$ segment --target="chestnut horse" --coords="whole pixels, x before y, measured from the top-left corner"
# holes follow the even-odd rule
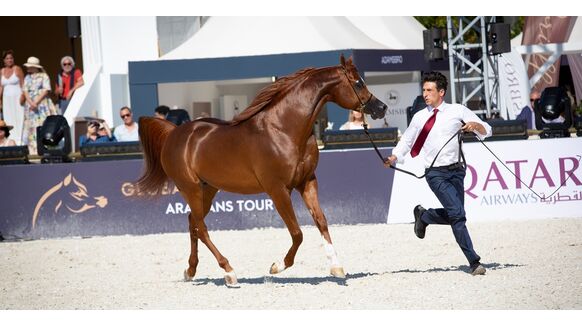
[[[280,79],[263,89],[247,109],[231,121],[203,118],[177,126],[162,119],[143,117],[139,119],[139,134],[144,153],[145,172],[138,182],[138,187],[147,192],[157,193],[167,180],[172,180],[190,207],[189,222],[191,252],[184,276],[187,281],[195,277],[198,261],[198,239],[202,241],[214,255],[220,267],[225,270],[226,285],[237,285],[237,279],[233,268],[210,239],[204,219],[211,207],[212,201],[218,190],[244,194],[268,193],[290,233],[292,244],[282,262],[273,263],[270,269],[271,274],[279,273],[293,265],[295,256],[303,238],[291,201],[291,192],[294,188],[300,193],[320,232],[325,241],[325,248],[332,276],[344,278],[345,274],[339,262],[328,230],[327,221],[319,205],[315,172],[319,153],[312,129],[317,116],[325,102],[333,102],[344,108],[363,111],[375,118],[385,117],[387,106],[369,92],[350,58],[346,61],[342,54],[341,65],[321,68],[307,68]]]

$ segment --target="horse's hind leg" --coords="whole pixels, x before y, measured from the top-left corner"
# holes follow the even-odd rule
[[[273,263],[270,269],[270,273],[273,274],[279,273],[293,265],[295,256],[298,249],[303,240],[303,236],[296,218],[292,204],[289,191],[284,187],[279,190],[269,193],[278,212],[289,230],[292,240],[292,245],[288,251],[282,263]]]
[[[317,180],[314,174],[299,188],[297,188],[301,195],[307,207],[313,218],[315,223],[321,234],[324,241],[324,246],[330,266],[330,271],[331,275],[341,278],[345,278],[345,274],[343,268],[340,264],[335,250],[333,246],[329,232],[326,218],[322,210],[321,210],[318,198]]]
[[[196,224],[196,220],[195,211],[191,211],[188,217],[189,221],[189,228],[191,247],[191,251],[189,259],[189,266],[184,273],[184,277],[186,281],[192,280],[195,275],[197,266],[199,261],[198,256],[198,230]],[[210,210],[213,198],[217,191],[216,189],[207,186],[194,189],[202,189],[203,207],[202,217],[205,217]],[[190,193],[182,192],[184,198],[190,203],[188,196],[191,194],[198,195],[200,192],[192,190]],[[193,200],[197,202],[199,200]]]
[[[188,217],[189,221],[189,231],[190,235],[191,251],[188,263],[189,263],[189,267],[184,271],[184,280],[188,281],[192,280],[196,273],[197,266],[199,261],[198,256],[198,238],[196,226],[194,217],[191,212]]]
[[[233,269],[226,258],[220,253],[210,239],[204,219],[210,210],[213,199],[217,191],[217,189],[208,185],[203,185],[192,192],[187,194],[186,197],[191,208],[190,220],[191,232],[190,230],[191,237],[192,251],[196,250],[196,253],[191,253],[189,261],[189,267],[185,272],[186,278],[192,273],[192,277],[196,270],[196,266],[198,262],[197,247],[192,244],[193,238],[193,231],[196,238],[195,241],[199,239],[204,243],[215,257],[220,267],[225,270],[225,280],[227,285],[233,285],[237,284],[237,279]]]

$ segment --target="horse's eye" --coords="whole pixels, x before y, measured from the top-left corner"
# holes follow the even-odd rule
[[[359,89],[363,88],[363,84],[362,80],[358,79],[359,80],[355,81],[355,86],[358,90]]]

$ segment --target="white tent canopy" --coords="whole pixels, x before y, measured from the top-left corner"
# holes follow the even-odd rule
[[[227,17],[213,16],[205,23],[201,29],[182,45],[165,55],[160,59],[185,59],[230,57],[260,55],[326,51],[345,49],[422,49],[422,26],[412,17]]]
[[[394,16],[390,17],[382,16],[360,16],[358,17],[347,17],[352,24],[374,40],[384,45],[388,49],[397,49],[401,50],[408,49],[423,49],[423,34],[424,26],[417,21],[413,16]]]

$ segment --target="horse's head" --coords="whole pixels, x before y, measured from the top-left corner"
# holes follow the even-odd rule
[[[341,81],[334,93],[333,97],[333,101],[342,107],[358,111],[362,111],[367,114],[368,114],[374,119],[384,118],[387,110],[387,105],[375,97],[367,88],[365,83],[359,74],[353,62],[351,57],[346,61],[342,53],[340,57],[340,77]]]
[[[92,197],[88,193],[86,186],[78,181],[77,179],[70,174],[63,180],[63,186],[65,193],[63,193],[63,204],[67,209],[69,211],[73,213],[82,213],[97,206],[102,208],[106,206],[108,202],[107,198],[103,196]]]
[[[86,186],[80,182],[70,174],[67,177],[47,191],[40,199],[36,205],[32,220],[32,228],[34,228],[41,208],[46,204],[51,206],[50,211],[55,214],[59,213],[59,211],[65,210],[71,213],[82,213],[93,208],[98,207],[102,208],[108,205],[108,200],[106,197],[102,196],[93,197],[89,195]]]

